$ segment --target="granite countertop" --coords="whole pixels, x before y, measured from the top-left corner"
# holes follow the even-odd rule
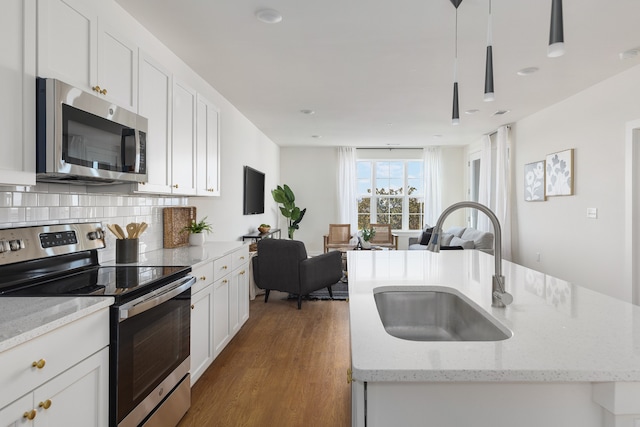
[[[112,297],[1,297],[0,302],[0,353],[76,320],[96,312],[113,304],[114,300]]]
[[[467,250],[463,251],[444,251],[438,254],[425,251],[352,251],[348,253],[351,343],[353,379],[364,381],[492,382],[497,381],[530,382],[569,382],[640,381],[640,307],[509,262],[503,263],[507,291],[513,295],[515,301],[506,308],[491,308],[491,278],[493,274],[494,258],[480,251]],[[386,332],[379,317],[373,295],[376,287],[412,287],[444,286],[454,288],[473,301],[513,333],[512,337],[503,341],[487,342],[417,342],[396,338]]]

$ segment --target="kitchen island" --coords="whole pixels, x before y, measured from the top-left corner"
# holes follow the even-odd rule
[[[422,251],[361,251],[348,253],[349,268],[353,425],[370,427],[394,425],[472,426],[569,426],[592,427],[600,426],[635,427],[636,419],[640,419],[640,382],[640,308],[593,291],[508,262],[503,265],[507,291],[513,295],[514,302],[505,308],[492,308],[491,303],[491,281],[494,265],[493,257],[478,250],[432,252]],[[510,338],[500,341],[430,342],[404,340],[390,335],[385,330],[377,310],[374,294],[383,290],[425,289],[430,287],[448,287],[461,293],[513,334]]]

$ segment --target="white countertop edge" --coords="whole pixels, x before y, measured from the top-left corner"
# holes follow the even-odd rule
[[[0,299],[0,306],[2,310],[1,323],[4,329],[0,335],[0,352],[3,352],[72,322],[108,307],[114,303],[114,297],[86,297],[4,297]],[[31,306],[37,305],[38,310],[30,313],[23,303],[27,303]],[[74,307],[71,311],[56,311],[65,305]],[[16,315],[17,310],[22,311]],[[6,321],[6,317],[12,317]]]

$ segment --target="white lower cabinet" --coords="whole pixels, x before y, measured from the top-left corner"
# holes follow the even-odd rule
[[[232,339],[249,317],[249,271],[248,264],[249,260],[248,245],[244,245],[231,253],[211,261],[206,261],[193,267],[192,274],[197,280],[192,290],[191,359],[191,379],[193,385]]]
[[[2,388],[0,392],[0,426],[24,426],[106,427],[108,423],[109,349],[108,350],[109,334],[108,308],[73,322],[4,352],[0,354],[0,363],[3,367],[0,377]]]

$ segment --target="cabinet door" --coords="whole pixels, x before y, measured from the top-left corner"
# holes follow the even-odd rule
[[[97,81],[97,17],[93,3],[81,0],[38,0],[38,76],[56,78],[87,91],[91,91],[92,84]]]
[[[219,354],[230,340],[229,327],[229,287],[229,279],[225,277],[214,282],[214,325],[213,329],[214,343],[214,347],[215,357]]]
[[[171,119],[172,97],[172,80],[171,73],[149,56],[142,52],[139,56],[139,106],[138,113],[148,119],[147,150],[148,183],[138,186],[138,190],[142,192],[163,193],[167,194],[171,193],[171,135],[172,124]]]
[[[37,411],[35,411],[33,401],[33,393],[29,393],[12,403],[0,409],[0,426],[5,427],[15,427],[28,425],[28,417],[38,416]]]
[[[34,421],[34,427],[45,426],[86,427],[106,427],[108,416],[108,387],[109,351],[107,347],[89,357],[35,390],[34,395],[34,405],[38,413]]]
[[[198,93],[197,100],[196,135],[197,145],[197,194],[204,196],[220,196],[219,181],[219,111],[215,106]]]
[[[193,385],[212,362],[214,357],[213,330],[213,286],[209,285],[192,296],[191,327],[191,385]]]
[[[35,185],[35,74],[36,30],[35,25],[36,7],[35,0],[8,0],[3,2],[0,17],[0,68],[0,130],[0,145],[2,152],[0,159],[0,184],[13,185]]]
[[[195,142],[195,117],[196,93],[182,82],[178,81],[174,77],[173,92],[173,101],[172,120],[173,124],[172,149],[172,165],[171,174],[172,190],[173,194],[192,195],[196,194]]]
[[[114,102],[119,106],[132,111],[137,111],[138,56],[137,46],[120,35],[109,25],[100,21],[98,35],[98,73],[97,84],[102,89],[104,97]]]
[[[240,327],[239,300],[240,293],[239,288],[239,284],[244,273],[244,269],[237,269],[232,272],[229,293],[229,328],[231,337],[233,337],[238,331]]]

